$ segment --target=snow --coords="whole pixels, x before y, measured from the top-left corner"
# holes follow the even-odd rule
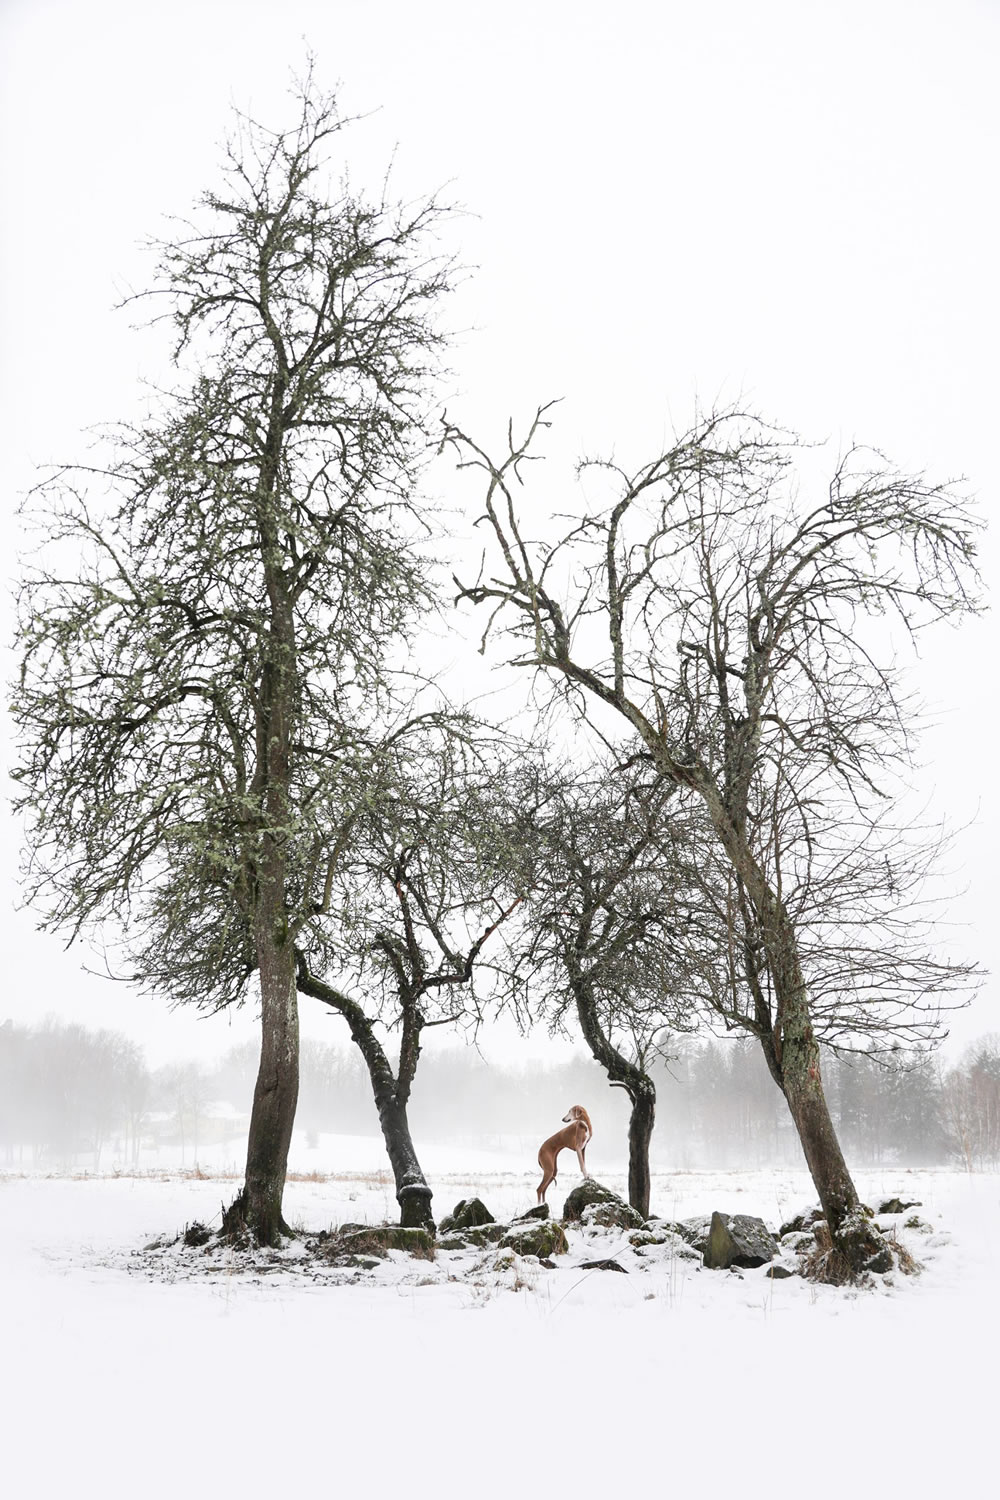
[[[886,1223],[919,1216],[930,1228],[905,1232],[924,1272],[865,1293],[765,1278],[763,1271],[708,1272],[678,1255],[627,1276],[573,1269],[587,1254],[584,1232],[554,1272],[527,1260],[476,1285],[399,1254],[345,1286],[265,1269],[248,1275],[235,1265],[195,1279],[152,1279],[142,1246],[197,1219],[211,1222],[236,1189],[233,1180],[178,1174],[70,1179],[9,1174],[0,1179],[0,1283],[2,1464],[6,1493],[41,1499],[66,1495],[151,1500],[226,1485],[254,1498],[279,1486],[324,1485],[324,1492],[421,1495],[461,1489],[498,1497],[523,1480],[589,1497],[640,1485],[681,1492],[827,1496],[892,1492],[913,1498],[995,1479],[997,1280],[994,1251],[1000,1240],[1000,1177],[887,1168],[857,1175],[869,1203],[897,1194],[923,1203]],[[721,1211],[757,1214],[774,1228],[815,1200],[804,1171],[655,1173],[652,1211],[673,1220]],[[373,1152],[340,1137],[309,1154],[338,1177],[289,1182],[285,1216],[311,1229],[383,1219],[392,1206],[391,1186]],[[486,1152],[489,1172],[462,1147],[426,1152],[439,1217],[460,1198],[479,1195],[499,1218],[531,1206],[537,1173]],[[553,1203],[578,1179],[567,1172]],[[602,1178],[620,1192],[621,1173]]]

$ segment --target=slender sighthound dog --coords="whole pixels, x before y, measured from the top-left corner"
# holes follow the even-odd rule
[[[543,1178],[537,1190],[538,1203],[544,1202],[547,1189],[556,1180],[558,1154],[564,1149],[576,1150],[581,1172],[584,1177],[588,1177],[585,1161],[585,1149],[592,1136],[592,1128],[588,1114],[582,1106],[573,1105],[564,1117],[565,1127],[545,1141],[539,1149],[538,1162],[543,1172]]]

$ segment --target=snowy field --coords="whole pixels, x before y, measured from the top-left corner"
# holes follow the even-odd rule
[[[516,1291],[509,1276],[487,1286],[447,1279],[441,1268],[394,1255],[391,1276],[334,1285],[267,1272],[152,1280],[141,1247],[198,1219],[211,1224],[239,1184],[220,1175],[196,1177],[165,1169],[155,1175],[84,1178],[0,1175],[0,1325],[3,1331],[0,1470],[6,1495],[43,1500],[68,1495],[147,1499],[233,1490],[251,1498],[305,1485],[321,1494],[564,1493],[595,1498],[620,1493],[830,1497],[953,1493],[968,1483],[995,1492],[1000,1177],[889,1168],[857,1175],[866,1200],[919,1199],[925,1228],[906,1239],[925,1271],[867,1293],[764,1278],[764,1271],[710,1272],[682,1260],[628,1276],[578,1270],[579,1253],[559,1258],[554,1272],[523,1261]],[[308,1230],[391,1217],[394,1203],[377,1142],[328,1137],[311,1153],[295,1150],[292,1165],[315,1175],[288,1185],[285,1216]],[[720,1210],[756,1214],[774,1227],[815,1200],[804,1171],[656,1173],[651,1211],[672,1219]],[[478,1194],[500,1218],[531,1206],[537,1174],[519,1157],[433,1146],[424,1151],[439,1218],[461,1197]],[[610,1163],[595,1164],[595,1175],[620,1192],[625,1183]],[[555,1210],[578,1176],[566,1171],[553,1195]]]

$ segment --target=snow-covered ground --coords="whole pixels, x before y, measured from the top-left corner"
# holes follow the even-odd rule
[[[996,1488],[999,1177],[887,1168],[857,1175],[866,1200],[919,1199],[928,1228],[908,1238],[925,1271],[868,1293],[705,1270],[682,1260],[626,1276],[576,1270],[577,1252],[549,1272],[526,1261],[520,1289],[447,1280],[437,1269],[401,1257],[389,1279],[359,1275],[351,1286],[234,1271],[192,1280],[151,1279],[140,1247],[197,1219],[210,1223],[236,1189],[232,1179],[178,1175],[78,1179],[0,1175],[0,1473],[5,1494],[37,1500],[68,1496],[146,1499],[226,1490],[254,1498],[308,1485],[323,1494],[558,1493],[599,1497],[624,1491],[713,1496],[919,1496]],[[310,1230],[392,1216],[392,1190],[375,1142],[325,1137],[317,1152],[293,1154],[293,1166],[316,1176],[288,1183],[285,1216]],[[712,1210],[758,1214],[774,1227],[814,1199],[804,1171],[659,1173],[654,1179],[652,1212],[679,1219]],[[537,1175],[518,1157],[431,1146],[424,1152],[439,1215],[474,1192],[501,1218],[531,1205]],[[605,1162],[597,1176],[621,1191],[622,1176]],[[564,1192],[579,1179],[567,1170],[557,1186]]]

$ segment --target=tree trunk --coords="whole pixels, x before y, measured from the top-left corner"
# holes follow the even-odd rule
[[[861,1274],[867,1261],[885,1248],[880,1235],[864,1209],[844,1159],[828,1107],[822,1083],[819,1047],[811,1024],[806,987],[799,963],[793,929],[786,917],[765,934],[765,944],[775,995],[782,1087],[836,1249],[845,1259],[852,1275]]]
[[[226,1213],[223,1223],[223,1234],[249,1233],[257,1244],[278,1245],[281,1236],[291,1233],[282,1215],[282,1200],[298,1092],[299,1070],[299,1030],[293,948],[290,942],[274,942],[261,967],[261,1059],[253,1097],[244,1188]]]
[[[835,1245],[846,1258],[853,1274],[883,1245],[873,1225],[870,1230],[863,1221],[859,1196],[844,1160],[823,1090],[818,1044],[812,1027],[807,990],[800,963],[794,925],[780,899],[773,891],[747,845],[742,830],[725,809],[715,787],[702,774],[693,783],[703,798],[718,836],[744,886],[757,918],[775,1001],[772,1033],[761,1032],[759,1039],[769,1067],[783,1091]]]
[[[380,1123],[394,1178],[401,1226],[429,1228],[432,1232],[435,1228],[431,1210],[432,1191],[427,1183],[415,1153],[409,1129],[406,1107],[393,1097],[385,1098],[380,1103],[377,1096]]]
[[[336,1010],[347,1020],[352,1036],[366,1063],[385,1144],[394,1178],[401,1226],[434,1228],[431,1209],[432,1193],[418,1161],[410,1133],[406,1104],[399,1096],[399,1084],[371,1023],[356,1001],[318,979],[309,972],[304,956],[300,954],[298,960],[298,986],[301,992],[319,1000]]]
[[[623,1056],[613,1045],[601,1025],[591,983],[572,955],[567,955],[567,968],[583,1035],[594,1058],[605,1070],[612,1085],[626,1089],[632,1105],[629,1128],[629,1203],[646,1218],[649,1213],[650,1186],[649,1149],[655,1118],[655,1084],[644,1070]]]
[[[292,612],[280,574],[269,569],[268,583],[272,609],[271,657],[263,667],[257,727],[257,767],[255,789],[262,798],[263,823],[255,874],[254,929],[261,997],[261,1055],[250,1122],[244,1190],[224,1216],[223,1233],[249,1232],[257,1244],[275,1246],[290,1231],[282,1216],[282,1200],[299,1085],[299,1037],[295,949],[287,911],[287,829],[290,821],[291,737],[295,716],[295,639]]]
[[[651,1081],[647,1079],[649,1086],[629,1093],[632,1106],[629,1127],[629,1165],[628,1184],[630,1205],[645,1218],[649,1217],[650,1183],[649,1150],[655,1119],[655,1090]]]

